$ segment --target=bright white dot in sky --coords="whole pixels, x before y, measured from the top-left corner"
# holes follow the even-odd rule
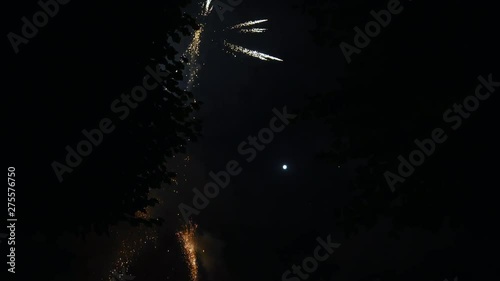
[[[282,166],[283,170],[287,170],[287,165],[284,165]]]

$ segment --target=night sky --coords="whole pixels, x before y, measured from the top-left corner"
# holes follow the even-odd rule
[[[6,16],[4,96],[7,110],[4,134],[7,166],[16,168],[16,274],[6,271],[1,280],[113,280],[112,270],[120,270],[134,280],[176,280],[393,281],[489,280],[498,274],[498,190],[497,130],[498,82],[482,83],[486,80],[500,81],[496,15],[491,3],[443,1],[401,1],[402,13],[392,14],[391,22],[347,60],[340,47],[342,42],[355,46],[355,29],[374,19],[370,12],[388,8],[388,1],[275,0],[244,0],[220,19],[214,9],[208,16],[199,16],[201,2],[173,1],[72,1],[63,5],[35,35],[16,50],[9,40],[10,33],[22,34],[23,16],[28,18],[41,9],[36,1],[17,1],[4,8]],[[157,62],[169,52],[176,52],[175,59],[185,67],[173,66],[166,89],[156,88],[123,121],[109,108],[113,101],[143,81],[146,66]],[[97,128],[104,117],[117,127],[60,182],[54,172],[53,162],[65,162],[67,144],[75,148],[84,137],[80,131]],[[416,147],[415,140],[431,139],[434,128],[443,128],[448,138],[433,151],[392,193],[386,171],[397,173],[400,154],[407,158]],[[223,172],[232,160],[242,169],[199,214],[192,215],[188,224],[181,215],[180,204],[193,205],[193,188],[201,189],[212,180],[209,174]],[[239,145],[257,134],[283,109],[296,117],[248,162],[249,154],[240,153]],[[203,28],[199,56],[192,62],[186,50],[194,37],[183,34],[177,44],[169,32],[188,24],[179,18],[184,14],[190,14]],[[304,262],[327,237],[340,246],[307,275],[283,273]],[[194,279],[178,236],[186,227],[196,225],[193,239],[197,270]],[[492,93],[474,110],[444,117],[454,103],[469,108],[464,100],[477,93],[480,84],[482,93]],[[265,61],[240,53],[230,54],[224,45],[226,41],[282,59]],[[245,21],[269,19],[255,26],[268,29],[263,33],[239,33],[228,28]],[[202,120],[197,141],[182,135],[193,120]],[[138,216],[139,206],[148,196],[160,201]],[[141,218],[162,218],[162,225],[133,224]],[[183,111],[193,99],[201,106],[183,117]],[[193,63],[199,71],[191,87],[187,81]],[[3,259],[10,251],[3,237],[0,246]],[[166,172],[178,174],[169,184]],[[176,118],[184,118],[181,126],[171,121]],[[190,97],[176,99],[179,93]],[[175,141],[189,139],[184,145]]]

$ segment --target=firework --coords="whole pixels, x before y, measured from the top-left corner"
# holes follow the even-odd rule
[[[196,84],[197,79],[202,66],[199,62],[200,52],[200,47],[202,43],[202,36],[204,32],[208,16],[212,13],[213,9],[212,0],[204,0],[200,2],[201,10],[198,17],[200,28],[194,32],[189,45],[183,56],[188,58],[187,67],[187,83],[186,90],[190,91]],[[253,20],[237,24],[233,26],[223,29],[224,30],[228,29],[233,30],[238,29],[238,32],[243,33],[252,33],[254,34],[267,32],[267,28],[246,28],[248,27],[269,21],[266,19],[261,19],[259,20]],[[267,61],[273,60],[276,61],[282,61],[281,59],[256,51],[251,50],[243,47],[225,43],[225,47],[229,47],[233,53],[238,52],[246,54],[252,57]]]
[[[195,236],[197,225],[190,222],[189,224],[185,225],[183,229],[177,233],[178,239],[182,246],[184,253],[185,258],[190,272],[191,281],[198,281],[198,266],[196,254],[196,245]]]
[[[247,55],[253,57],[260,59],[264,61],[273,60],[283,62],[281,61],[284,61],[279,58],[271,56],[267,54],[263,53],[253,50],[248,49],[244,47],[229,43],[225,42],[224,41],[225,46],[229,48],[231,51],[236,52],[242,53]]]
[[[204,26],[200,24],[200,28],[194,32],[193,38],[191,42],[186,51],[186,55],[189,59],[188,65],[189,69],[188,85],[187,88],[189,91],[193,86],[195,81],[198,77],[198,74],[201,67],[198,63],[198,59],[200,55],[200,50],[201,40],[204,28]]]
[[[203,11],[202,15],[206,16],[210,14],[212,10],[213,6],[210,5],[212,1],[210,0],[206,0],[203,10]]]
[[[235,25],[229,28],[232,29],[237,29],[254,25],[261,23],[266,22],[269,20],[267,19],[263,19],[261,20],[257,20],[249,21]]]
[[[250,28],[248,29],[240,29],[239,32],[242,33],[263,33],[268,30],[265,28]]]

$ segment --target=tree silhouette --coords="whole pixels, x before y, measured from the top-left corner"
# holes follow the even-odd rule
[[[61,260],[60,268],[64,269],[72,256],[54,242],[62,233],[69,232],[84,235],[92,231],[102,234],[107,233],[110,226],[125,221],[135,225],[142,224],[151,225],[161,223],[160,217],[145,218],[135,215],[158,202],[148,196],[151,189],[160,188],[162,182],[170,183],[175,173],[166,169],[165,164],[176,153],[185,153],[188,141],[196,141],[201,129],[201,121],[192,116],[202,103],[195,102],[191,93],[184,90],[182,84],[185,62],[175,45],[197,28],[196,21],[182,10],[190,1],[185,0],[165,1],[141,1],[89,1],[65,6],[51,24],[34,38],[12,61],[10,82],[17,87],[9,97],[9,102],[17,111],[9,110],[13,125],[7,129],[12,133],[12,141],[18,148],[9,159],[20,159],[17,167],[22,184],[18,184],[19,217],[24,221],[19,227],[19,234],[24,242],[19,247],[28,250],[23,256],[33,267],[30,271],[51,278],[55,273],[48,260]],[[76,148],[77,143],[87,138],[80,131],[96,129],[103,118],[111,119],[116,128],[109,134],[105,134],[102,142],[70,173],[64,174],[64,181],[60,184],[50,164],[54,161],[64,163],[66,155],[65,146]],[[146,67],[160,67],[165,78],[157,88],[147,92],[147,96],[123,121],[111,109],[111,104],[123,94],[129,94],[135,86],[142,85]],[[32,238],[37,232],[43,239],[36,240]]]

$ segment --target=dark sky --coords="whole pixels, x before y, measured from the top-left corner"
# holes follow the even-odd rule
[[[236,58],[229,56],[219,48],[207,46],[208,51],[202,57],[206,64],[200,72],[200,87],[194,91],[206,104],[199,115],[205,122],[203,142],[194,149],[199,149],[199,156],[208,170],[216,171],[222,169],[229,160],[234,159],[243,162],[244,157],[238,154],[236,147],[250,135],[256,135],[259,130],[267,126],[273,115],[273,108],[281,109],[286,106],[289,112],[295,110],[303,104],[307,94],[317,93],[335,85],[335,75],[342,63],[338,55],[319,48],[314,45],[308,31],[310,24],[299,8],[295,9],[293,3],[274,1],[270,3],[256,1],[242,4],[226,17],[222,25],[228,25],[254,19],[270,19],[262,25],[268,27],[270,32],[262,34],[246,34],[235,36],[232,42],[282,58],[284,62],[265,62],[241,55]],[[242,204],[252,204],[257,201],[269,206],[278,198],[274,196],[262,196],[262,189],[267,195],[287,193],[304,186],[313,183],[312,179],[322,182],[335,174],[327,173],[323,165],[321,169],[310,161],[316,156],[310,150],[305,151],[304,147],[316,147],[318,152],[325,143],[323,136],[317,134],[319,125],[306,123],[287,127],[282,133],[276,134],[275,138],[264,151],[260,152],[255,161],[245,164],[243,173],[236,179],[228,193],[234,193],[237,198],[253,198]],[[247,218],[240,221],[246,221],[251,217],[260,217],[269,210],[261,210],[240,213]],[[232,202],[244,210],[249,210],[233,200],[224,200],[224,202]],[[284,163],[288,164],[289,170],[282,172],[281,167]],[[218,24],[219,18],[214,14],[211,20]],[[254,81],[262,81],[259,85]]]

